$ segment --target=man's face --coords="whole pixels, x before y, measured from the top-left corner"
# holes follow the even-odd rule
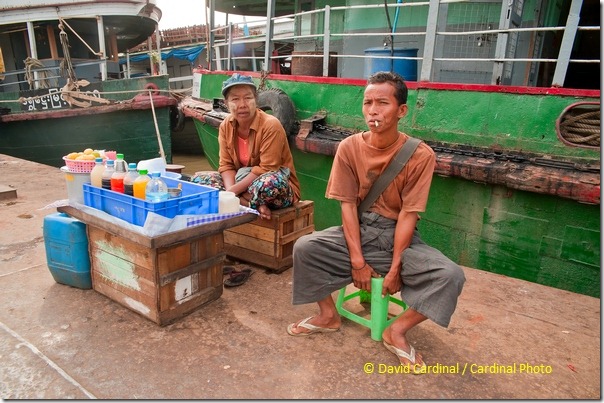
[[[228,91],[226,100],[229,111],[235,118],[237,121],[242,122],[251,120],[254,118],[256,111],[256,98],[253,89],[247,85],[238,85],[233,87]]]
[[[389,83],[381,83],[377,84],[369,84],[365,90],[362,111],[368,128],[373,132],[381,132],[398,126],[399,119],[405,116],[407,112],[407,104],[399,105],[395,95],[395,87]]]

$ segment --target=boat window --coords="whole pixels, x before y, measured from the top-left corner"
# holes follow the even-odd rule
[[[579,102],[571,105],[564,110],[556,122],[556,128],[558,136],[562,142],[570,146],[574,146],[588,148],[600,148],[600,124],[601,120],[600,115],[600,104],[595,102]]]

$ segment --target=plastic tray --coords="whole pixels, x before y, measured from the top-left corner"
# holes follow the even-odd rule
[[[111,215],[136,225],[143,226],[149,211],[171,219],[177,215],[190,214],[197,215],[218,213],[218,189],[161,176],[170,188],[182,185],[182,196],[162,202],[150,202],[121,193],[92,186],[88,184],[83,184],[84,198],[84,205],[104,211]]]

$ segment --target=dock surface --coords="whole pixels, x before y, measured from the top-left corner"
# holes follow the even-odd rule
[[[57,211],[48,204],[68,198],[64,176],[60,169],[0,155],[0,184],[17,190],[16,196],[0,200],[0,301],[4,307],[0,312],[0,398],[7,399],[458,399],[601,399],[601,320],[599,299],[465,267],[467,281],[450,325],[447,330],[427,321],[410,331],[409,338],[433,372],[417,376],[401,373],[395,356],[370,337],[370,330],[345,319],[339,332],[295,338],[286,333],[287,324],[316,313],[316,305],[293,306],[291,302],[292,268],[278,275],[253,265],[254,274],[244,286],[225,288],[221,297],[168,326],[161,327],[95,291],[79,289],[56,283],[47,266],[43,233],[43,217]]]

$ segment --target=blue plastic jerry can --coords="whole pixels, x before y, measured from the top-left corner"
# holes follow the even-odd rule
[[[88,240],[86,230],[86,225],[80,221],[63,213],[48,214],[44,219],[43,231],[47,260],[47,264],[54,279],[57,283],[63,284],[82,289],[88,289],[92,288],[90,261],[88,247]]]

